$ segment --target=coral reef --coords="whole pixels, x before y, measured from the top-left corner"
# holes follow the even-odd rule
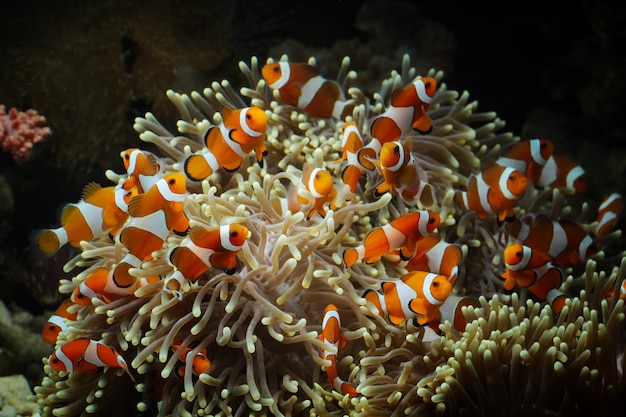
[[[38,114],[36,110],[29,109],[25,112],[19,111],[15,108],[11,108],[7,114],[4,105],[0,105],[0,145],[3,151],[10,153],[14,160],[19,164],[24,163],[30,156],[32,147],[36,144],[42,142],[47,139],[51,132],[49,127],[45,126],[46,122],[45,117]]]

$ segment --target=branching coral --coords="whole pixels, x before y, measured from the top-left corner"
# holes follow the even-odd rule
[[[447,91],[441,71],[428,73],[440,84],[427,113],[434,127],[428,135],[409,134],[420,180],[432,185],[436,199],[430,207],[442,217],[438,232],[444,240],[462,245],[467,253],[454,288],[455,297],[484,295],[478,307],[462,310],[468,325],[463,333],[444,322],[443,335],[432,343],[423,338],[427,329],[407,323],[395,327],[361,297],[366,289],[379,289],[381,281],[399,278],[407,271],[387,260],[345,268],[340,254],[343,248],[358,245],[368,231],[401,215],[424,207],[387,195],[377,198],[372,194],[379,178],[369,172],[351,200],[341,201],[323,217],[288,211],[287,199],[301,181],[304,163],[329,170],[339,185],[342,121],[310,117],[295,107],[279,103],[261,77],[256,59],[239,65],[249,84],[238,93],[227,80],[192,94],[166,93],[181,115],[174,134],[150,113],[134,122],[141,139],[156,146],[162,153],[158,160],[164,174],[181,170],[185,156],[202,149],[207,128],[220,122],[220,106],[238,108],[253,105],[264,109],[268,117],[266,144],[269,151],[262,168],[248,158],[234,174],[219,170],[202,182],[188,182],[185,212],[194,227],[241,223],[251,232],[239,255],[237,271],[231,275],[211,268],[196,283],[183,282],[180,299],[161,287],[175,269],[168,261],[168,251],[188,239],[171,232],[162,248],[131,273],[139,278],[162,277],[139,288],[131,295],[107,302],[93,298],[94,306],[76,307],[79,319],[58,337],[57,346],[80,336],[99,340],[121,352],[137,376],[136,391],[123,372],[109,369],[99,374],[54,372],[44,358],[46,376],[35,395],[44,415],[111,414],[121,406],[108,400],[116,394],[141,411],[162,415],[401,415],[467,412],[488,413],[509,406],[515,414],[530,408],[538,412],[580,411],[593,396],[588,392],[576,405],[569,402],[582,389],[591,389],[612,404],[624,387],[623,374],[618,370],[624,302],[603,297],[609,288],[624,280],[625,266],[600,272],[591,259],[584,271],[572,274],[563,287],[574,296],[558,318],[549,307],[527,299],[524,290],[509,297],[501,294],[502,251],[509,237],[492,217],[480,221],[473,212],[461,212],[453,203],[454,190],[467,186],[469,177],[480,169],[481,160],[492,159],[520,138],[502,131],[504,124],[493,112],[479,112],[467,92]],[[356,105],[352,117],[361,132],[368,132],[372,118],[384,112],[393,91],[410,83],[418,75],[405,56],[400,73],[394,71],[372,98],[350,84],[357,77],[350,69],[350,59],[344,59],[337,79]],[[318,337],[325,307],[331,302],[339,308],[348,345],[339,353],[338,373],[357,388],[358,396],[351,398],[331,389],[322,368],[329,365],[320,352],[327,348]],[[61,280],[60,293],[71,294],[97,267],[112,268],[128,253],[123,244],[104,235],[82,244],[82,253],[67,263],[66,269],[85,268],[71,280]],[[517,206],[518,215],[547,211],[555,218],[571,213],[560,193],[532,189]],[[194,354],[206,350],[212,366],[200,375],[193,374],[193,355],[187,356],[181,369],[180,352],[189,346]],[[504,405],[493,401],[498,392],[512,399]],[[106,172],[113,183],[124,180],[126,175]],[[581,377],[567,379],[580,370]],[[308,200],[310,191],[299,191]]]

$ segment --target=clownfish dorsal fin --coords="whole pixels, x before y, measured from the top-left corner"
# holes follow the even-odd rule
[[[491,168],[496,165],[497,165],[494,159],[490,157],[482,161],[480,166],[481,172],[483,172]]]
[[[188,235],[190,239],[194,244],[199,245],[201,240],[202,235],[206,232],[205,228],[201,226],[194,226],[189,230]]]
[[[390,99],[390,103],[392,104],[397,100],[398,96],[402,93],[403,89],[399,88],[396,88],[391,94]]]
[[[234,112],[234,109],[228,106],[224,105],[219,110],[221,115],[224,122],[230,118],[232,113]]]
[[[157,173],[158,172],[160,168],[156,158],[154,154],[148,153],[146,156],[148,160],[153,171],[153,175]]]
[[[98,191],[102,188],[98,183],[94,182],[90,182],[83,188],[82,193],[82,199],[84,199],[88,198]]]
[[[138,214],[139,209],[141,205],[141,202],[145,195],[146,194],[138,194],[133,197],[130,201],[128,205],[128,212],[131,217],[140,217]]]

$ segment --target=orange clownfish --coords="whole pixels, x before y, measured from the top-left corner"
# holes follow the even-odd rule
[[[333,118],[342,120],[351,113],[354,106],[351,100],[346,100],[344,93],[337,82],[323,78],[316,67],[303,63],[279,61],[265,65],[262,69],[262,75],[270,89],[278,91],[280,98],[284,103],[295,106],[314,117]]]
[[[506,291],[511,291],[516,285],[523,288],[527,288],[533,295],[541,300],[547,300],[552,307],[555,313],[559,314],[563,307],[568,296],[558,289],[562,284],[564,275],[562,270],[552,263],[552,257],[547,254],[533,249],[520,243],[514,243],[507,246],[504,250],[504,259],[506,271],[500,276],[505,280],[503,286]]]
[[[321,341],[339,351],[343,349],[346,344],[346,340],[341,331],[341,323],[338,309],[335,305],[329,304],[325,310],[322,326],[322,334],[318,337]],[[356,388],[350,383],[345,381],[339,377],[337,367],[337,353],[331,353],[324,349],[322,352],[323,359],[331,360],[331,365],[326,368],[328,379],[334,389],[339,392],[350,397],[355,397],[357,394]]]
[[[414,271],[404,275],[401,279],[394,281],[386,281],[381,284],[382,294],[370,289],[363,294],[364,298],[374,304],[381,315],[387,314],[391,323],[397,325],[407,319],[413,318],[416,325],[426,325],[440,320],[440,307],[451,293],[452,286],[445,276],[423,271]]]
[[[128,253],[114,269],[113,278],[115,285],[122,288],[130,287],[135,284],[135,278],[129,272],[129,268],[139,268],[142,262],[151,258],[151,254],[161,248],[170,231],[180,234],[185,234],[189,227],[189,222],[184,210],[186,195],[186,185],[185,176],[180,173],[172,173],[162,178],[145,193],[136,195],[129,203],[130,220],[120,234],[120,241],[128,249]]]
[[[310,219],[314,214],[318,213],[323,217],[327,214],[324,206],[327,202],[331,202],[331,210],[335,207],[334,202],[337,195],[337,191],[335,187],[333,178],[329,171],[321,168],[315,168],[306,162],[303,167],[302,179],[301,184],[297,187],[292,188],[291,194],[289,198],[289,210],[293,213],[300,211],[303,206],[311,207],[307,215],[307,219]],[[313,199],[311,202],[307,197],[300,194],[299,190],[307,190],[311,195]]]
[[[194,283],[210,266],[222,270],[228,274],[234,274],[236,267],[236,256],[249,236],[249,230],[243,225],[233,223],[217,227],[207,228],[198,225],[190,229],[187,240],[180,245],[175,247],[170,251],[168,259],[176,269],[165,281],[165,289],[177,293],[184,281],[188,280]]]
[[[553,153],[554,147],[551,141],[543,139],[536,138],[517,143],[510,148],[500,157],[496,160],[496,164],[503,166],[510,167],[523,173],[528,179],[537,184],[542,173],[542,169],[546,164]]]
[[[49,364],[53,370],[71,372],[96,372],[103,367],[107,367],[122,368],[129,376],[134,383],[135,381],[124,358],[116,350],[109,346],[97,341],[85,338],[79,338],[68,341],[54,352],[53,352],[49,359]]]
[[[194,354],[192,348],[188,346],[181,349],[182,342],[175,340],[171,347],[174,353],[178,353],[179,358],[183,363],[176,368],[176,373],[179,377],[183,378],[188,365],[192,365],[190,369],[193,374],[198,375],[206,372],[211,367],[211,363],[207,356],[207,352],[206,348],[202,349]]]
[[[130,285],[125,287],[121,287],[116,284],[113,277],[114,270],[101,267],[94,270],[79,286],[75,288],[71,296],[71,301],[80,305],[92,305],[92,299],[97,298],[107,303],[126,296],[133,293],[137,288],[160,280],[159,276],[153,277],[141,278],[135,281]]]
[[[202,181],[220,168],[230,172],[237,170],[241,165],[243,160],[251,151],[255,151],[257,162],[263,167],[263,156],[267,154],[267,149],[264,142],[267,128],[267,116],[261,108],[255,106],[239,109],[233,109],[223,106],[220,111],[223,120],[219,125],[211,127],[207,132],[204,139],[206,149],[190,155],[184,162],[184,172],[189,179],[195,181]]]
[[[540,178],[537,183],[538,187],[562,188],[566,190],[573,190],[574,193],[585,193],[589,187],[589,179],[583,167],[570,158],[563,155],[552,155],[542,169]]]
[[[101,187],[98,183],[91,182],[84,187],[81,200],[76,203],[68,204],[63,210],[61,216],[61,228],[41,230],[35,232],[34,237],[39,248],[44,254],[53,255],[64,245],[68,243],[74,247],[80,247],[80,241],[89,241],[105,232],[113,235],[117,234],[128,218],[128,203],[136,191],[127,191],[118,186]]]
[[[524,194],[528,186],[528,179],[519,170],[494,164],[486,167],[483,171],[470,177],[467,191],[456,191],[454,198],[457,205],[463,210],[474,210],[480,219],[484,219],[491,213],[497,213],[498,224],[514,219],[513,207]]]
[[[363,140],[360,132],[355,122],[348,122],[344,124],[341,143],[342,149],[342,157],[338,160],[336,162],[346,161],[346,165],[343,169],[342,174],[342,180],[347,185],[350,192],[354,194],[360,179],[366,170],[359,161],[357,156],[358,152],[363,146]]]
[[[154,154],[137,148],[130,148],[120,153],[125,168],[127,172],[128,178],[123,181],[123,189],[130,190],[135,186],[140,195],[152,187],[160,178],[160,167]]]
[[[617,193],[610,193],[604,197],[598,209],[597,225],[594,233],[596,237],[600,237],[612,232],[617,225],[618,219],[622,212],[624,207],[624,202],[621,195]]]
[[[366,236],[363,242],[360,246],[353,248],[347,248],[343,254],[344,262],[348,268],[355,264],[358,260],[365,259],[365,263],[374,263],[385,254],[396,249],[401,249],[403,253],[413,253],[417,241],[433,232],[439,225],[441,220],[439,214],[429,210],[422,210],[403,215],[383,226],[372,229]]]
[[[77,312],[70,313],[68,309],[75,304],[71,299],[66,299],[61,304],[49,318],[42,331],[42,336],[45,343],[56,345],[57,338],[59,333],[67,329],[67,324],[64,320],[75,321],[77,317]]]
[[[619,299],[626,301],[626,280],[625,280],[618,284],[619,292]],[[607,291],[606,298],[610,298],[614,296],[615,291],[615,287],[612,287]]]

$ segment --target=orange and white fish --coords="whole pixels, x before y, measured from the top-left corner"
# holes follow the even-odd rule
[[[337,191],[335,187],[333,178],[329,171],[321,168],[316,168],[308,163],[304,163],[301,183],[297,187],[293,187],[288,198],[288,208],[293,214],[305,207],[310,208],[306,219],[310,219],[314,214],[318,213],[324,218],[326,214],[325,204],[331,202],[331,209],[335,208],[335,200],[337,196]],[[300,190],[305,190],[309,192],[313,199],[312,201],[300,193]]]
[[[610,193],[604,197],[598,209],[597,225],[594,233],[596,237],[600,237],[612,232],[616,226],[624,207],[624,202],[622,196],[617,193]]]
[[[42,330],[42,336],[45,343],[56,345],[57,338],[59,333],[67,329],[67,325],[66,320],[71,321],[75,321],[77,317],[77,312],[70,312],[69,308],[76,304],[70,299],[66,299],[61,304],[49,318]]]
[[[152,187],[161,177],[160,172],[161,168],[155,155],[149,152],[136,148],[130,148],[120,153],[122,159],[128,176],[123,183],[124,190],[130,190],[135,186],[139,194],[143,193]]]
[[[506,271],[500,276],[505,280],[503,286],[506,291],[511,291],[517,285],[518,287],[525,288],[536,297],[541,300],[547,300],[552,307],[555,313],[559,314],[563,307],[568,296],[559,290],[564,278],[564,274],[562,270],[552,263],[552,257],[545,253],[533,249],[518,242],[519,243],[508,244],[504,250],[504,259]]]
[[[168,258],[170,262],[176,269],[170,276],[165,279],[165,288],[176,294],[185,280],[195,282],[210,266],[222,270],[228,274],[234,274],[236,267],[236,256],[249,236],[249,231],[245,226],[235,223],[210,228],[199,226],[195,226],[189,230],[188,237],[182,244],[173,248],[170,252]]]
[[[88,277],[75,288],[71,296],[71,301],[76,304],[81,305],[92,305],[92,299],[97,298],[107,303],[124,297],[133,293],[139,287],[160,281],[160,277],[143,277],[133,282],[133,284],[125,287],[118,286],[114,280],[113,271],[103,267],[95,269]]]
[[[178,340],[175,340],[171,347],[172,351],[177,354],[183,363],[176,368],[176,374],[183,379],[187,365],[191,365],[191,372],[196,375],[199,375],[206,372],[211,367],[211,363],[207,356],[207,349],[204,348],[194,354],[193,351],[194,349],[188,346],[181,349],[182,341]]]
[[[184,162],[184,171],[188,179],[195,181],[202,181],[220,168],[230,172],[237,170],[241,165],[243,160],[251,151],[255,151],[257,162],[263,167],[263,156],[267,154],[267,149],[264,142],[267,128],[267,117],[264,111],[256,106],[239,109],[232,109],[228,107],[221,107],[222,122],[218,125],[211,127],[207,132],[204,140],[206,148],[189,156]]]
[[[264,65],[262,69],[262,75],[270,89],[278,91],[280,98],[284,103],[295,106],[313,117],[332,118],[343,120],[347,115],[351,114],[354,104],[351,100],[346,100],[345,94],[337,82],[323,78],[318,69],[313,66],[303,63],[280,61]]]
[[[622,281],[621,282],[618,286],[619,296],[618,294],[619,299],[626,301],[626,280]],[[612,287],[607,291],[606,298],[612,298],[615,292],[615,287]]]
[[[142,262],[151,258],[153,252],[160,249],[171,230],[178,234],[185,234],[189,227],[189,222],[184,210],[186,198],[186,182],[184,174],[176,172],[162,178],[144,194],[139,194],[132,198],[129,204],[130,221],[123,229],[120,234],[120,241],[129,251],[115,268],[113,274],[114,284],[121,288],[132,288],[136,283],[136,278],[129,273],[129,268],[139,268]]]
[[[554,154],[550,157],[545,165],[542,169],[541,175],[536,185],[540,187],[560,188],[566,190],[572,190],[577,194],[586,192],[589,187],[589,179],[583,167],[567,156]]]
[[[413,318],[416,325],[426,325],[440,320],[440,305],[446,301],[451,292],[452,286],[445,276],[423,271],[414,271],[404,275],[401,279],[394,281],[385,281],[381,283],[382,294],[371,289],[366,290],[362,297],[374,304],[381,315],[387,315],[391,323],[397,325],[407,319]]]
[[[426,113],[437,89],[437,83],[435,79],[430,77],[419,77],[404,88],[396,90],[392,95],[389,105],[385,111],[374,119],[371,125],[370,132],[372,139],[359,153],[359,160],[370,170],[374,168],[373,162],[367,163],[367,161],[374,161],[383,144],[398,140],[411,127],[416,131],[422,134],[428,134],[432,129],[432,121]]]
[[[346,344],[346,340],[341,331],[341,323],[338,309],[334,304],[329,304],[325,309],[322,325],[322,332],[319,337],[321,341],[333,348],[338,352],[342,350]],[[337,353],[330,353],[327,349],[322,349],[322,358],[331,361],[331,365],[326,368],[328,379],[334,389],[339,392],[350,397],[355,397],[357,393],[355,386],[350,383],[345,381],[338,375],[337,364]]]
[[[365,172],[365,169],[358,160],[358,151],[362,148],[364,143],[361,134],[355,122],[348,122],[344,124],[343,128],[341,144],[342,148],[342,157],[335,162],[341,162],[346,161],[346,164],[342,172],[342,180],[348,187],[351,194],[354,194],[360,179]]]
[[[528,180],[523,173],[512,168],[493,164],[485,166],[479,174],[474,174],[470,177],[467,191],[456,191],[454,201],[463,210],[474,210],[480,219],[485,219],[490,213],[497,213],[498,224],[514,219],[515,214],[513,208],[526,191],[528,184]]]
[[[105,367],[122,368],[129,376],[134,383],[135,381],[124,358],[116,350],[109,346],[97,341],[85,338],[77,338],[67,342],[53,352],[49,359],[49,364],[53,370],[71,372],[97,372],[100,368]]]
[[[347,248],[343,254],[344,263],[350,267],[363,258],[366,263],[374,263],[384,255],[389,252],[397,249],[401,249],[403,253],[414,253],[417,241],[430,234],[438,227],[441,221],[440,215],[430,210],[422,210],[403,215],[393,220],[389,223],[383,226],[375,228],[368,232],[362,244],[354,248]]]
[[[503,156],[499,157],[495,162],[499,165],[513,168],[521,172],[530,180],[534,183],[537,184],[542,173],[542,169],[546,164],[553,153],[554,147],[551,141],[544,139],[535,138],[528,140],[519,142],[504,152]]]
[[[63,246],[68,243],[74,247],[80,247],[80,241],[89,241],[107,232],[115,237],[128,218],[128,203],[136,191],[126,191],[120,186],[102,187],[93,181],[84,187],[81,200],[76,203],[68,204],[63,210],[61,216],[61,227],[53,229],[39,230],[34,232],[33,237],[39,249],[46,255],[53,255]]]

